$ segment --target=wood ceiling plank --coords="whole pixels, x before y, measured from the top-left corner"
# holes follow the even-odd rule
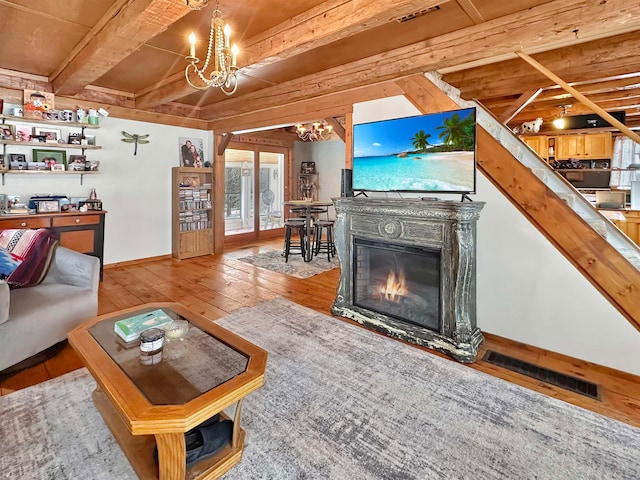
[[[203,118],[211,120],[229,117],[345,90],[439,68],[480,58],[495,57],[506,53],[515,45],[529,45],[533,48],[554,47],[575,37],[573,30],[578,24],[581,30],[589,31],[594,35],[603,35],[607,32],[614,34],[622,30],[640,30],[640,3],[634,0],[610,0],[605,3],[588,0],[556,0],[531,9],[450,33],[431,39],[343,65],[244,95],[225,100],[202,110]],[[526,12],[526,28],[520,25]],[[578,9],[581,13],[578,20],[575,14]]]
[[[59,94],[74,94],[104,74],[147,41],[168,28],[176,21],[191,11],[185,3],[172,0],[130,0],[120,4],[114,11],[110,10],[100,22],[101,27],[98,32],[93,30],[88,34],[89,38],[84,40],[84,46],[52,80],[54,93]]]
[[[240,73],[246,73],[307,52],[326,45],[380,26],[408,14],[433,7],[450,0],[331,0],[323,3],[255,37],[243,42],[242,51],[239,57]],[[183,97],[194,90],[185,81],[183,76],[175,76],[174,80],[138,97],[138,108],[145,108]]]
[[[637,31],[533,55],[531,56],[572,83],[600,79],[605,71],[610,76],[640,71],[640,59],[636,52],[640,51],[640,36]],[[517,59],[502,62],[443,75],[443,80],[459,89],[463,98],[477,98],[498,97],[520,93],[548,82],[543,75],[532,71],[527,65]]]

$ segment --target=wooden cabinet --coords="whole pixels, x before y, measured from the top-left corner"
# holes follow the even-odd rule
[[[557,160],[576,159],[607,159],[612,157],[612,137],[610,132],[599,133],[578,135],[560,135],[556,138],[557,156]]]
[[[613,220],[617,227],[624,233],[634,242],[640,246],[640,211],[636,210],[627,210],[620,212],[624,215],[625,219],[624,221],[618,220]]]
[[[548,159],[549,155],[549,137],[542,135],[537,136],[529,136],[523,137],[524,142],[539,156],[544,159]]]
[[[183,259],[203,255],[212,254],[214,246],[213,237],[213,214],[212,201],[214,178],[212,168],[176,167],[172,168],[172,254],[174,258]]]
[[[80,212],[27,215],[13,215],[0,217],[0,230],[8,229],[43,228],[51,228],[55,233],[60,245],[75,251],[98,257],[100,261],[100,273],[102,279],[103,265],[104,237],[104,229],[105,211],[85,213]]]

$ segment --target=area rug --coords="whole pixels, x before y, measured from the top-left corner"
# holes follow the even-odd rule
[[[222,478],[229,480],[372,479],[598,479],[640,479],[640,429],[545,396],[279,298],[235,312],[217,322],[269,351],[269,357],[264,386],[247,397],[243,405],[243,426],[247,433],[243,460]],[[0,453],[0,468],[3,478],[98,479],[131,479],[136,478],[89,399],[93,381],[85,369],[0,398],[2,449]]]
[[[314,256],[310,262],[304,262],[300,254],[291,254],[286,263],[281,251],[272,251],[241,258],[237,260],[276,272],[300,278],[307,278],[340,266],[337,256],[332,257],[331,261],[328,260],[326,253]]]

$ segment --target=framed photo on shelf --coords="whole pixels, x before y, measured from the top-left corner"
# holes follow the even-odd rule
[[[57,150],[33,149],[33,162],[44,162],[47,168],[53,170],[53,165],[60,164],[65,168],[67,164],[66,159],[66,152]]]
[[[51,171],[65,171],[66,169],[64,164],[61,163],[51,164]]]
[[[14,140],[14,127],[13,125],[5,124],[0,124],[0,140]]]
[[[301,172],[299,173],[306,174],[314,174],[316,173],[315,162],[302,162],[301,165]]]
[[[61,130],[57,129],[53,129],[48,127],[34,127],[34,136],[45,136],[45,142],[50,143],[58,143],[61,138],[62,138],[61,134]]]
[[[38,213],[44,213],[59,212],[59,200],[42,200],[37,202],[36,211]]]
[[[49,170],[44,162],[27,162],[28,166],[28,170],[41,171]]]
[[[30,142],[32,137],[33,131],[32,127],[27,125],[15,125],[15,137],[16,141],[23,142]]]
[[[96,144],[95,135],[85,135],[86,144],[91,146],[95,146]]]
[[[70,155],[68,161],[68,165],[69,171],[85,171],[87,162],[85,155]]]
[[[42,119],[44,116],[44,112],[51,111],[55,109],[54,99],[55,97],[53,93],[25,89],[23,98],[24,112],[24,117],[27,118]]]
[[[28,165],[26,160],[26,156],[23,154],[8,154],[10,163],[10,169],[17,170],[28,170]]]
[[[180,166],[185,167],[206,167],[204,157],[204,148],[203,139],[195,138],[179,137]]]
[[[70,144],[79,145],[81,144],[82,134],[78,133],[70,133],[68,136],[68,143]]]

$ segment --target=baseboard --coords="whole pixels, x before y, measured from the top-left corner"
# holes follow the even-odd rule
[[[105,270],[122,267],[130,266],[138,264],[151,262],[160,260],[171,259],[173,255],[169,254],[168,255],[164,255],[152,257],[147,257],[145,258],[126,261],[113,263],[109,264],[105,264],[103,268]]]

